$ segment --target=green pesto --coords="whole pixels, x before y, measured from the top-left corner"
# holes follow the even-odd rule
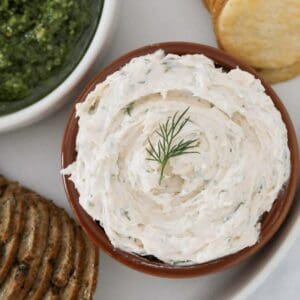
[[[92,38],[98,23],[104,0],[0,0],[0,115],[11,113],[29,105],[35,102],[50,92],[61,83],[72,70],[76,67],[88,46]]]

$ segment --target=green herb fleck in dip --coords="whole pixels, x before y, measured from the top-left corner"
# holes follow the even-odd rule
[[[34,0],[30,1],[18,0],[2,0],[0,6],[0,115],[11,113],[35,102],[55,88],[76,66],[84,53],[96,29],[102,9],[103,0]]]

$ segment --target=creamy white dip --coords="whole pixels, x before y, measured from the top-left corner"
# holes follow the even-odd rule
[[[79,129],[76,146],[77,160],[62,172],[70,175],[80,195],[80,203],[92,218],[99,221],[113,245],[123,250],[143,255],[152,255],[165,262],[175,264],[189,264],[205,262],[234,253],[257,242],[260,234],[260,218],[263,213],[270,210],[280,190],[290,176],[290,154],[287,143],[287,131],[280,114],[269,97],[265,93],[262,84],[249,73],[236,69],[227,73],[216,67],[212,61],[203,55],[166,55],[161,50],[152,54],[136,58],[102,82],[88,96],[84,102],[77,105],[76,110],[79,121]],[[168,162],[162,182],[158,183],[160,168],[159,163],[147,159],[148,137],[155,146],[160,138],[156,131],[160,125],[176,113],[184,111],[188,107],[189,121],[176,139],[198,139],[197,153],[173,157]]]

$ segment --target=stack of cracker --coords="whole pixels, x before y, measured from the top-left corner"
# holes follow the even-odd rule
[[[260,75],[271,83],[275,83],[293,78],[300,73],[300,0],[203,0],[211,13],[215,32],[219,46],[223,50],[247,64],[255,68]]]
[[[32,300],[51,299],[91,299],[96,288],[98,268],[98,250],[88,239],[84,233],[66,213],[63,209],[56,206],[51,202],[34,193],[22,187],[17,182],[10,182],[0,175],[0,299],[13,300],[28,299]]]

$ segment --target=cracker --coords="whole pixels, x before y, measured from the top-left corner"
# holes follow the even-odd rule
[[[225,4],[217,18],[216,25],[216,31],[219,42],[224,50],[244,62],[254,67],[268,69],[280,68],[293,65],[300,60],[300,0],[274,0],[270,1],[260,0],[228,0]]]
[[[219,41],[217,37],[217,21],[220,14],[223,8],[228,0],[214,0],[213,3],[211,10],[212,18],[213,27],[217,40],[217,42],[220,48],[221,48]]]
[[[215,0],[203,0],[204,3],[206,7],[210,12],[212,7],[212,2]]]
[[[211,10],[213,17],[214,15],[218,16],[220,14],[223,7],[228,0],[214,0],[212,1]]]
[[[215,4],[218,0],[203,0],[204,3],[206,7],[209,11],[210,12],[212,13],[213,9],[213,8]]]
[[[272,84],[273,84],[291,79],[296,76],[300,75],[300,62],[299,62],[295,64],[294,65],[283,68],[273,69],[263,69],[257,70],[258,74],[259,74],[267,81]]]

